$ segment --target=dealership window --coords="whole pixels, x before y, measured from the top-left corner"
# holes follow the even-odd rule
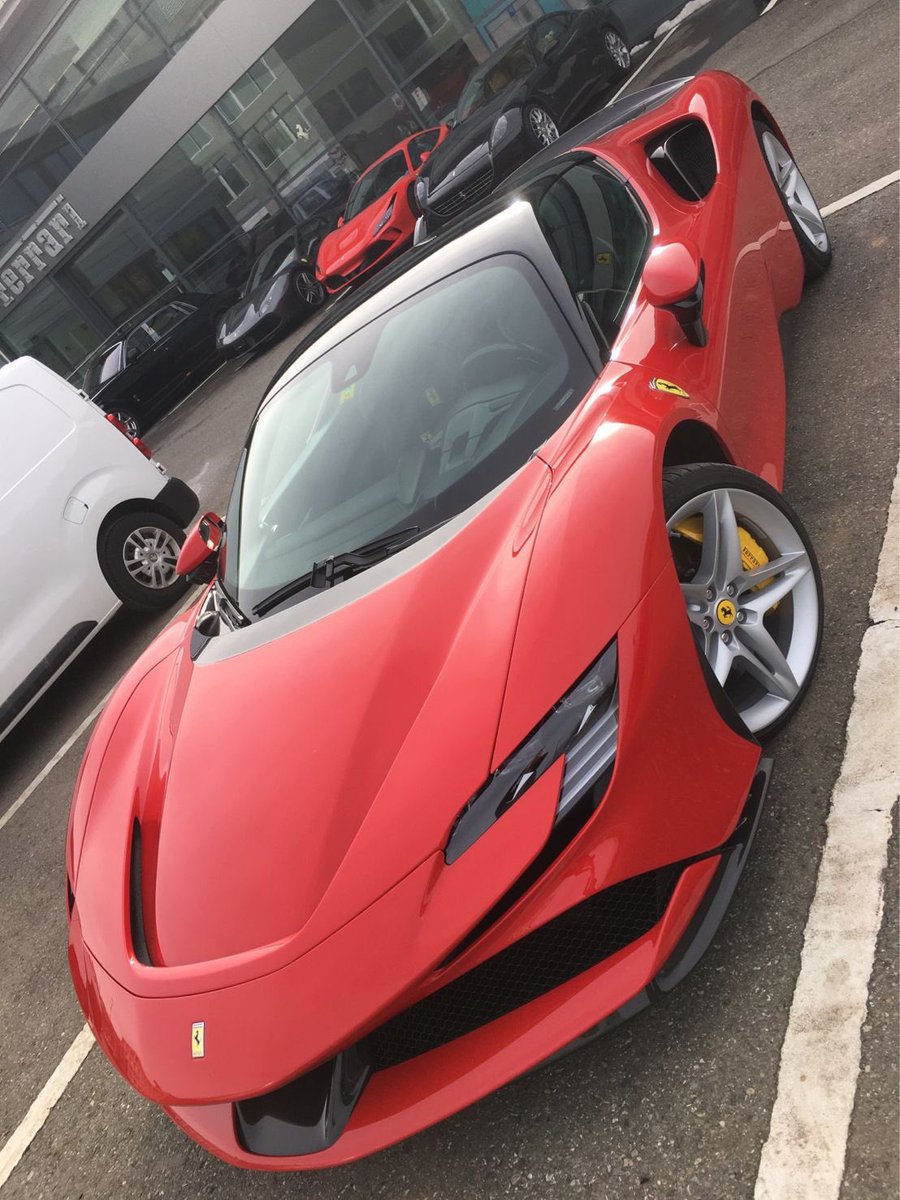
[[[213,140],[212,134],[202,120],[197,121],[178,143],[183,152],[191,159],[196,158]]]
[[[263,56],[220,98],[217,106],[220,114],[229,124],[233,124],[247,108],[251,106],[275,80],[275,75]]]
[[[308,90],[309,84],[335,69],[342,57],[359,45],[359,35],[335,0],[316,0],[273,45],[297,84]]]
[[[458,37],[458,30],[450,20],[446,10],[440,0],[407,0],[381,23],[373,33],[372,39],[404,75],[417,70]]]
[[[169,287],[175,278],[173,272],[167,268],[158,252],[149,242],[145,234],[125,215],[119,215],[70,260],[65,272],[117,326]]]
[[[40,281],[0,325],[0,336],[12,352],[12,356],[31,355],[63,376],[70,376],[100,344],[100,336],[70,303],[51,279]]]
[[[237,164],[224,157],[213,164],[211,168],[213,174],[222,186],[229,200],[234,200],[249,188],[250,182],[243,174]]]
[[[36,211],[55,191],[79,160],[79,155],[55,125],[50,124],[26,146],[15,167],[0,177],[0,209],[6,222],[14,226],[27,222],[34,216]]]

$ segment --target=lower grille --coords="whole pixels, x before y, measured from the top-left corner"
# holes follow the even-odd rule
[[[450,218],[489,193],[493,186],[494,179],[493,166],[489,165],[464,183],[459,190],[435,202],[430,205],[432,212],[442,218]]]
[[[661,918],[671,898],[681,870],[677,867],[668,867],[623,881],[585,900],[387,1022],[359,1044],[360,1055],[377,1071],[393,1066],[430,1051],[507,1014],[581,974],[650,931]]]

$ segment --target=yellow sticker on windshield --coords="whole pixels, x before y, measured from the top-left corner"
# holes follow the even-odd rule
[[[342,405],[353,399],[356,389],[356,384],[352,384],[340,391],[339,398],[339,403]]]
[[[429,387],[425,393],[425,397],[429,405],[433,407],[438,407],[441,403],[440,395],[434,387]]]
[[[596,263],[599,265],[608,265],[613,261],[613,257],[611,252],[601,252],[596,254]]]

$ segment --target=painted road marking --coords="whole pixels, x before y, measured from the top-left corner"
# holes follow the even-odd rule
[[[0,831],[8,823],[99,716],[109,700],[118,683],[111,688],[74,731],[20,795],[0,817]],[[170,619],[175,619],[190,607],[196,600],[196,591],[192,588],[188,597]]]
[[[834,202],[821,209],[822,216],[826,217],[847,207],[900,181],[900,170],[886,175]]]
[[[24,1119],[0,1151],[0,1187],[1,1189],[29,1147],[34,1138],[43,1126],[52,1110],[81,1066],[94,1043],[94,1037],[86,1024],[77,1036],[59,1064],[31,1106]]]
[[[754,1195],[756,1200],[838,1200],[843,1179],[846,1150],[860,1069],[861,1029],[867,1010],[870,978],[883,911],[883,887],[893,807],[900,782],[896,733],[898,690],[896,663],[900,657],[900,621],[897,614],[898,579],[896,546],[900,535],[900,473],[898,469],[875,589],[870,602],[870,624],[863,639],[841,773],[833,793],[825,846],[804,937],[802,958],[781,1055],[778,1085],[768,1138],[763,1148]]]
[[[764,15],[771,11],[779,2],[779,0],[769,0],[769,2],[760,12],[760,16]]]

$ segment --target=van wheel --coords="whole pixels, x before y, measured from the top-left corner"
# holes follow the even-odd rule
[[[136,611],[150,612],[162,610],[182,597],[189,587],[188,580],[176,574],[176,562],[186,534],[177,523],[161,513],[149,510],[128,513],[113,521],[102,536],[99,548],[99,561],[108,583],[126,607]]]

